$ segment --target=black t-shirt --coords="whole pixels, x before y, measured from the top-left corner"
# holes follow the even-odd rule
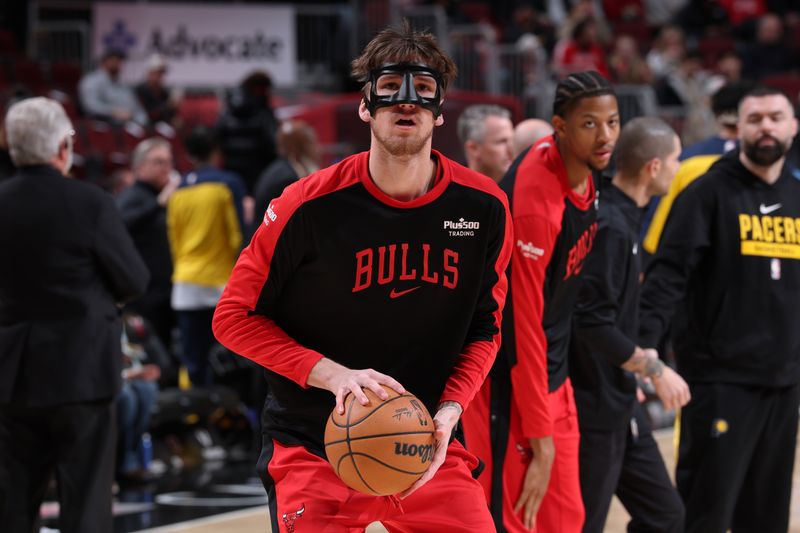
[[[238,261],[216,311],[214,326],[217,337],[230,349],[266,367],[269,392],[263,418],[265,433],[285,444],[299,443],[316,452],[322,449],[324,426],[334,404],[334,396],[324,389],[308,388],[307,377],[322,355],[353,369],[371,368],[395,378],[433,413],[440,401],[453,400],[466,407],[487,374],[499,344],[500,317],[506,289],[505,269],[511,254],[511,228],[505,197],[494,182],[435,153],[439,170],[436,183],[428,193],[410,202],[400,202],[384,194],[373,182],[368,171],[369,153],[358,154],[289,186],[268,208],[263,223]]]

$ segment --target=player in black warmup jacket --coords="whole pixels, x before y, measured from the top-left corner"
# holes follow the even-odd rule
[[[642,295],[641,346],[654,347],[671,320],[678,370],[690,385],[692,401],[682,410],[676,484],[686,506],[686,531],[692,533],[787,532],[798,421],[800,365],[800,182],[792,176],[784,159],[798,128],[793,109],[785,94],[762,87],[751,92],[740,102],[738,132],[741,148],[725,155],[679,196],[669,216],[659,248],[647,270]]]
[[[583,529],[585,533],[603,532],[612,496],[616,493],[631,516],[628,532],[679,533],[683,528],[683,505],[670,480],[647,419],[637,399],[636,374],[651,378],[659,396],[667,408],[681,407],[689,400],[688,387],[678,374],[661,363],[655,350],[637,347],[641,262],[639,237],[641,223],[650,199],[667,192],[679,166],[680,142],[674,131],[660,119],[641,116],[625,124],[617,144],[616,173],[611,181],[601,188],[598,212],[598,228],[592,252],[584,263],[583,278],[575,309],[570,357],[570,375],[574,389],[580,429],[580,479],[586,519]]]

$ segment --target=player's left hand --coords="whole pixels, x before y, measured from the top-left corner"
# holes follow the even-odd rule
[[[427,471],[410,487],[397,496],[401,499],[406,498],[421,487],[431,479],[432,479],[445,460],[452,433],[462,413],[462,407],[457,402],[445,402],[439,408],[436,414],[433,418],[435,428],[434,435],[436,442],[436,449],[430,465]]]

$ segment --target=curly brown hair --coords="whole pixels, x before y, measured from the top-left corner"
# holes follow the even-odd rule
[[[406,18],[399,27],[389,27],[378,33],[366,46],[359,57],[353,60],[351,64],[351,75],[358,81],[365,83],[369,81],[370,71],[379,66],[391,63],[410,62],[422,63],[438,71],[442,77],[442,93],[456,77],[457,67],[453,61],[438,44],[435,37],[431,33],[424,31],[415,31]]]

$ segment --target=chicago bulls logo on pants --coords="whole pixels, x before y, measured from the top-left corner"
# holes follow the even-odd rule
[[[289,513],[283,513],[282,519],[286,527],[286,531],[289,533],[293,533],[295,529],[295,521],[301,517],[305,511],[303,503],[299,510],[295,512]]]

